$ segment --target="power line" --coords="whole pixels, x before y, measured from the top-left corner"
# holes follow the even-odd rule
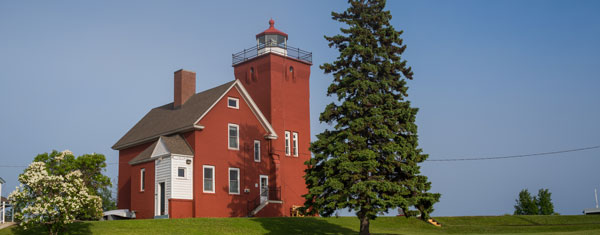
[[[520,158],[536,156],[549,155],[564,153],[571,152],[583,151],[588,150],[600,148],[600,145],[596,146],[587,147],[572,149],[555,151],[549,152],[544,152],[528,154],[511,155],[507,156],[487,157],[464,158],[442,159],[427,159],[426,161],[444,162],[451,161],[470,161],[493,160],[505,159],[516,158]],[[24,168],[29,167],[26,165],[0,165],[0,168]],[[118,162],[114,162],[112,163],[105,163],[108,165],[118,165]]]
[[[594,146],[581,148],[564,150],[548,152],[544,152],[528,154],[511,155],[507,156],[488,157],[466,158],[443,159],[429,159],[425,161],[435,161],[439,162],[448,161],[470,161],[491,160],[505,159],[516,158],[520,158],[536,156],[547,155],[557,154],[570,152],[574,152],[587,150],[600,148],[600,145],[596,146]]]

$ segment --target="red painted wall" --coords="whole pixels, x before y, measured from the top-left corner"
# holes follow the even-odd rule
[[[136,211],[136,218],[143,219],[154,218],[155,180],[154,182],[155,162],[151,161],[131,166],[131,199],[132,197],[130,210]],[[141,177],[140,170],[144,167],[146,178],[145,187],[144,191],[141,191],[140,183],[141,181]]]
[[[267,141],[264,137],[267,133],[244,101],[237,89],[233,87],[198,124],[206,127],[202,131],[195,131],[195,142],[193,146],[195,151],[194,172],[194,185],[195,197],[194,201],[195,217],[236,217],[247,216],[248,212],[247,202],[259,197],[259,189],[254,185],[259,183],[259,175],[269,175],[269,185],[275,185],[275,178],[272,160],[268,154]],[[203,165],[215,166],[215,193],[203,193]],[[240,195],[229,194],[229,167],[240,169]],[[239,150],[228,150],[228,123],[239,125]],[[261,161],[255,163],[253,153],[254,139],[261,141]],[[239,109],[227,108],[227,97],[240,98]],[[245,193],[243,189],[249,189],[250,193]]]
[[[120,209],[131,209],[131,179],[132,169],[128,162],[148,147],[153,143],[148,143],[125,149],[119,151],[118,183],[117,196],[117,207]]]
[[[169,207],[168,215],[169,213],[169,218],[188,218],[193,217],[193,200],[181,199],[174,199],[172,198],[168,200],[169,202]]]
[[[242,81],[244,85],[261,110],[266,116],[279,136],[277,140],[273,140],[273,150],[274,158],[280,158],[279,179],[284,203],[281,208],[281,213],[289,217],[291,205],[303,205],[305,199],[300,196],[308,192],[303,178],[305,166],[304,162],[310,159],[310,153],[308,149],[310,144],[310,91],[309,82],[311,65],[303,62],[275,54],[269,53],[240,64],[234,66],[234,73],[236,78]],[[297,132],[299,137],[299,157],[285,156],[285,131]],[[255,77],[249,76],[251,68],[254,68]],[[293,66],[293,73],[289,70]]]

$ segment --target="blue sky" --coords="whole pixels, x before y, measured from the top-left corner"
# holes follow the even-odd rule
[[[0,176],[8,181],[4,196],[17,185],[17,177],[38,153],[70,148],[76,155],[94,152],[105,154],[109,163],[117,162],[118,153],[109,148],[150,109],[172,101],[173,72],[181,68],[197,71],[197,90],[201,91],[234,79],[231,64],[231,54],[255,45],[254,36],[268,27],[268,20],[273,17],[277,28],[289,34],[289,45],[313,52],[311,83],[311,126],[313,135],[322,131],[327,125],[318,123],[318,115],[332,99],[324,95],[332,77],[324,74],[317,66],[336,58],[338,52],[329,48],[322,36],[337,34],[341,25],[330,19],[330,12],[347,8],[344,1],[214,1],[207,3],[196,1],[57,1],[0,1],[0,8],[0,124]],[[417,119],[421,146],[431,159],[500,156],[551,151],[600,145],[600,78],[597,71],[600,66],[600,4],[596,1],[389,1],[387,8],[393,15],[392,23],[397,30],[404,30],[403,38],[408,47],[403,57],[413,67],[415,80],[408,82],[410,99],[420,109]],[[519,191],[524,188],[536,192],[540,188],[550,188],[556,211],[562,214],[580,214],[584,208],[594,206],[594,188],[600,188],[597,172],[600,165],[600,149],[518,159],[462,162],[425,162],[421,171],[432,181],[434,192],[443,193],[433,215],[440,216],[473,215],[499,215],[513,212],[513,205]],[[108,166],[107,175],[116,179],[117,165]]]

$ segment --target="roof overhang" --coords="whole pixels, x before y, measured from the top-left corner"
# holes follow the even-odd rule
[[[191,131],[196,130],[200,130],[204,129],[204,126],[194,124],[194,125],[191,126],[187,126],[170,131],[166,132],[156,135],[142,139],[129,143],[121,145],[116,145],[111,148],[115,150],[120,150],[138,145],[143,144],[157,140],[160,136],[166,136],[178,133]]]

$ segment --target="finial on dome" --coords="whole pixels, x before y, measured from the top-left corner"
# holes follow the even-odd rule
[[[271,18],[269,21],[270,28],[273,28],[274,26],[274,20]]]

